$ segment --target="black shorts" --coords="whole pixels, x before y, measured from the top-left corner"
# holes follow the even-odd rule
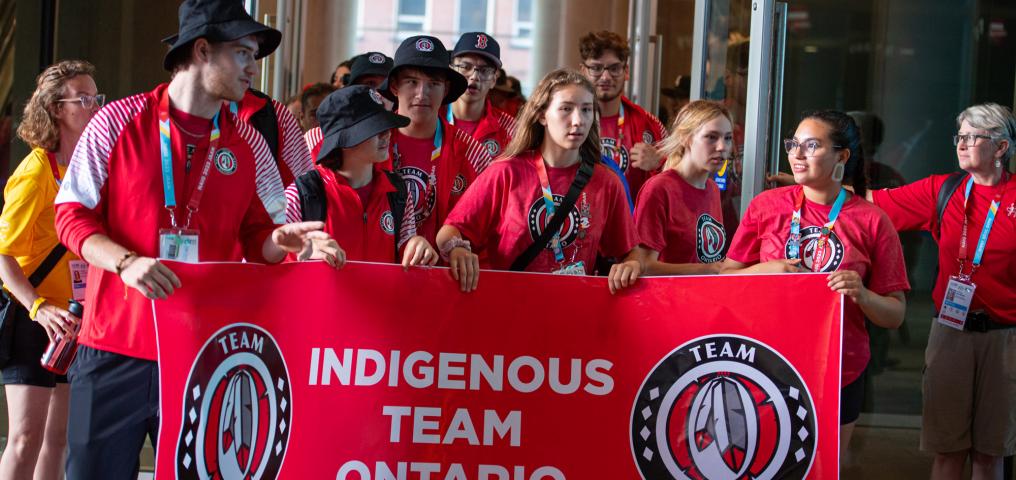
[[[19,305],[15,305],[15,313],[13,317],[13,334],[11,358],[0,370],[2,374],[2,381],[4,385],[27,385],[52,388],[58,383],[67,383],[67,375],[57,375],[43,368],[39,362],[48,345],[49,339],[44,328],[30,319],[27,309]]]
[[[859,377],[849,384],[842,387],[841,390],[840,424],[843,425],[855,422],[859,417],[864,403],[865,385],[866,369]]]

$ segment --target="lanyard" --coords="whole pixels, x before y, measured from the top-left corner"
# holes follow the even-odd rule
[[[169,212],[171,224],[173,228],[177,227],[175,214],[176,202],[172,160],[172,149],[170,127],[168,91],[163,91],[159,104],[159,123],[161,160],[165,207]],[[201,170],[201,175],[192,192],[187,207],[187,216],[184,228],[189,228],[192,216],[198,211],[212,163],[220,139],[219,118],[219,111],[212,119],[213,126],[209,140],[208,153]]]
[[[1007,189],[1008,185],[1008,180],[1004,177],[1005,186],[1000,185],[990,206],[985,218],[975,251],[974,257],[971,266],[971,270],[969,275],[963,273],[965,263],[968,257],[968,227],[970,212],[969,196],[973,186],[973,176],[966,183],[964,195],[964,220],[961,234],[958,260],[960,264],[959,272],[961,276],[969,279],[982,262],[983,253],[1000,203],[1003,195]]]
[[[46,152],[47,154],[48,162],[52,172],[57,185],[59,188],[61,185],[61,177],[59,173],[58,164],[56,160],[55,154],[51,152]]]
[[[623,129],[625,121],[625,116],[623,102],[619,106],[619,111],[617,123],[617,142],[615,146],[614,159],[618,166],[622,166],[622,160],[621,151],[624,139],[624,134]]]
[[[827,223],[822,227],[820,235],[816,242],[812,260],[812,270],[816,272],[820,271],[825,262],[827,253],[825,247],[839,214],[846,199],[846,190],[841,188],[829,214]],[[803,187],[799,192],[795,202],[795,210],[791,219],[790,234],[790,250],[788,254],[788,259],[796,259],[800,257],[801,234],[800,236],[801,214],[805,199]]]
[[[232,102],[229,102],[230,112],[235,115],[238,115],[238,103],[234,101],[230,101]]]
[[[455,123],[455,119],[451,105],[449,105],[448,104],[446,117],[449,124],[454,125]]]
[[[533,163],[536,169],[539,180],[541,184],[542,196],[546,207],[545,217],[548,223],[555,214],[556,207],[554,201],[544,161],[541,157],[536,157]],[[558,263],[562,263],[565,259],[564,252],[560,245],[560,231],[554,233],[550,242],[555,258]]]

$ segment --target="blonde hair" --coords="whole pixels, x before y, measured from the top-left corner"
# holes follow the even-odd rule
[[[670,135],[662,141],[659,152],[666,157],[664,169],[672,169],[678,165],[686,152],[691,140],[694,135],[702,126],[718,117],[725,117],[733,126],[733,119],[728,109],[717,102],[701,100],[697,100],[689,103],[681,109],[672,123]]]
[[[68,80],[80,75],[93,75],[95,68],[91,63],[81,60],[65,60],[48,67],[38,76],[36,81],[37,87],[24,108],[22,120],[17,130],[18,137],[34,148],[42,148],[48,151],[58,151],[60,138],[59,129],[55,115],[56,110],[62,106],[58,102],[66,93],[66,84]]]
[[[544,141],[546,129],[539,121],[548,109],[555,92],[567,86],[573,85],[580,86],[595,96],[594,86],[585,76],[574,70],[566,68],[561,68],[548,73],[541,81],[521,110],[517,120],[517,131],[501,157],[508,158],[515,157],[527,151],[538,149]],[[580,157],[587,161],[599,161],[601,150],[599,134],[599,105],[594,101],[594,118],[586,139],[580,147]]]

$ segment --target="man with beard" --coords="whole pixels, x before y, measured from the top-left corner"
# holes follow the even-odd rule
[[[622,95],[625,83],[629,78],[628,62],[630,51],[627,40],[612,31],[590,32],[580,40],[580,56],[582,60],[582,70],[596,88],[596,95],[600,113],[600,132],[603,154],[611,158],[624,173],[632,197],[636,198],[644,182],[658,170],[663,159],[655,145],[666,137],[666,129],[656,117]]]
[[[496,158],[508,144],[515,132],[515,121],[513,117],[493,106],[488,98],[488,94],[494,85],[501,65],[499,44],[494,38],[482,32],[472,32],[461,35],[452,53],[451,67],[467,78],[467,89],[445,112],[446,121],[469,134],[477,141],[481,143],[492,158]]]

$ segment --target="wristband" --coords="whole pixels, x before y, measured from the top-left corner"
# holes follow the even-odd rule
[[[129,259],[139,256],[136,252],[132,251],[128,251],[116,262],[115,267],[115,272],[119,277],[127,265],[125,264]]]
[[[42,304],[46,302],[46,298],[39,296],[34,302],[29,312],[30,319],[34,321]]]
[[[465,248],[466,250],[471,252],[471,245],[469,241],[457,236],[447,241],[441,248],[439,253],[441,257],[445,262],[449,262],[451,251],[457,248]]]

